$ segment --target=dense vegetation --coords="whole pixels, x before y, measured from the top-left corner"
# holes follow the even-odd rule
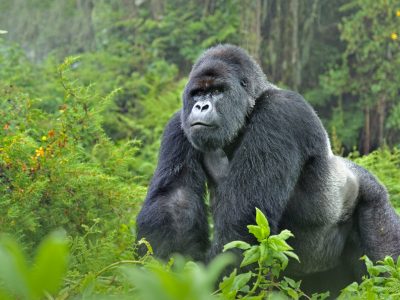
[[[237,241],[226,246],[244,249],[242,267],[253,263],[259,267],[255,273],[236,270],[218,285],[220,270],[230,262],[229,255],[223,255],[206,267],[177,257],[164,265],[151,257],[151,244],[146,257],[138,258],[135,251],[135,215],[144,197],[148,181],[155,166],[160,135],[167,120],[180,107],[182,90],[193,60],[206,48],[217,43],[229,42],[244,47],[260,62],[271,81],[279,85],[300,91],[312,103],[323,120],[331,137],[333,150],[338,154],[347,155],[373,172],[388,187],[394,207],[400,209],[400,106],[399,97],[400,75],[400,3],[395,0],[363,0],[341,1],[317,0],[267,1],[255,0],[237,1],[193,0],[189,1],[39,0],[2,0],[0,4],[0,233],[0,299],[88,299],[92,298],[187,299],[262,299],[268,297],[297,298],[303,295],[301,284],[278,276],[296,254],[285,242],[292,235],[286,231],[271,237],[267,220],[258,211],[256,224],[248,228],[258,238],[259,246]],[[374,299],[400,296],[400,265],[389,258],[376,266],[364,257],[369,274],[361,284],[352,284],[343,291],[341,298]],[[325,298],[321,293],[312,299]]]

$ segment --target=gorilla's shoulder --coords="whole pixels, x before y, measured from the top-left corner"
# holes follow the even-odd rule
[[[307,108],[311,108],[310,106],[303,97],[303,96],[296,92],[295,91],[275,88],[273,89],[269,89],[262,94],[263,100],[260,102],[271,105],[275,105],[286,108],[295,106],[295,107],[299,106],[303,106]]]
[[[258,132],[266,132],[277,135],[281,135],[288,139],[292,137],[296,139],[302,139],[307,140],[311,137],[323,141],[326,139],[326,133],[320,120],[313,109],[299,93],[293,91],[280,89],[270,89],[263,93],[257,100],[251,116],[249,119],[249,127]]]
[[[256,105],[254,109],[256,114],[265,116],[266,115],[273,117],[294,120],[305,117],[315,119],[313,118],[318,118],[315,113],[313,109],[303,97],[298,93],[294,91],[274,88],[266,91],[256,100]]]

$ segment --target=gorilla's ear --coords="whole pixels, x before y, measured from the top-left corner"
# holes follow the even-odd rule
[[[246,79],[241,79],[240,84],[242,87],[247,87],[248,84]]]

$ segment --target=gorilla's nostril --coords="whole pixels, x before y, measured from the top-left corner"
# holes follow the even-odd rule
[[[199,110],[201,110],[201,106],[198,104],[194,106],[196,107],[195,108]]]
[[[207,104],[203,106],[201,110],[202,111],[207,110],[209,107],[209,105]]]

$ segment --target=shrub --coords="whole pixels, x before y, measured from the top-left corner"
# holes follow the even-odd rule
[[[144,190],[136,182],[133,167],[137,145],[131,142],[123,143],[117,146],[106,136],[102,128],[102,111],[108,104],[112,96],[104,97],[94,94],[91,88],[81,86],[70,78],[69,67],[75,60],[68,59],[58,68],[59,84],[63,87],[65,95],[57,111],[49,112],[41,107],[42,101],[37,98],[32,98],[19,87],[2,83],[0,90],[0,226],[3,232],[10,232],[23,241],[24,245],[30,247],[38,243],[43,236],[55,228],[62,227],[73,237],[85,233],[85,228],[92,225],[94,220],[98,220],[99,236],[105,234],[104,229],[118,229],[123,224],[129,224],[134,214],[136,204],[142,199]]]
[[[358,155],[356,152],[352,153],[350,157],[358,164],[364,167],[374,174],[385,186],[388,190],[392,204],[398,209],[400,208],[400,184],[398,179],[400,178],[400,150],[396,148],[390,149],[386,147],[375,151],[368,155],[360,157]]]

